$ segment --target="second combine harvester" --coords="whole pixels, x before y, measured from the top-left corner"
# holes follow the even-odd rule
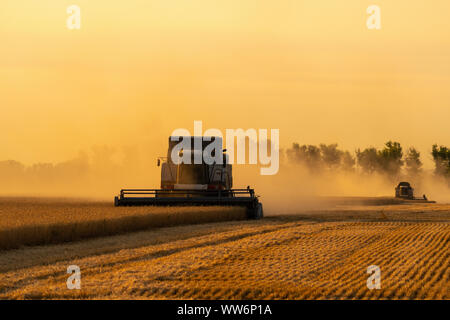
[[[245,207],[248,219],[259,219],[263,217],[263,208],[253,189],[249,187],[245,189],[232,189],[232,166],[229,162],[226,149],[222,149],[222,137],[169,137],[169,145],[167,157],[158,158],[158,166],[161,166],[161,189],[121,189],[119,196],[115,196],[115,206],[236,206]],[[195,153],[199,152],[203,155],[206,146],[215,141],[220,144],[223,156],[222,164],[214,162],[210,165],[202,161],[200,165],[193,162]],[[191,139],[191,146],[201,145],[202,150],[189,149],[180,151],[192,157],[190,163],[175,164],[171,157],[173,149],[180,140]]]

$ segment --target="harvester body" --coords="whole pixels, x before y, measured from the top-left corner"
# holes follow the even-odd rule
[[[421,197],[416,197],[414,194],[414,190],[409,182],[400,182],[395,189],[395,197],[403,200],[406,202],[413,202],[418,203],[416,202],[425,203],[435,203],[435,201],[429,200],[428,199],[425,194],[420,198]]]
[[[203,162],[199,163],[194,160],[203,159],[203,153],[207,145],[203,139],[205,137],[191,137],[193,143],[201,146],[201,150],[183,150],[182,153],[187,154],[190,159],[190,163],[185,163],[175,164],[172,160],[172,153],[175,146],[171,136],[169,139],[169,146],[166,158],[159,158],[158,165],[161,165],[161,189],[166,190],[177,190],[181,189],[200,190],[228,190],[232,188],[232,167],[229,163],[227,155],[221,149],[222,157],[222,163],[217,163],[207,164]],[[207,142],[218,142],[222,147],[222,138],[218,137],[207,137]],[[196,139],[201,141],[196,143]]]
[[[220,206],[238,206],[247,208],[247,218],[258,219],[263,217],[262,205],[252,188],[248,187],[244,189],[233,189],[232,166],[228,160],[228,156],[222,148],[222,137],[169,137],[169,145],[167,156],[158,158],[158,166],[161,166],[161,189],[121,189],[119,196],[115,197],[115,206],[187,206],[191,205]],[[177,152],[192,161],[176,163],[173,159],[173,152],[177,142],[184,138],[192,139],[191,144],[198,148],[184,149]],[[203,155],[207,147],[212,141],[220,145],[220,163],[214,161],[209,164],[203,161]]]
[[[398,198],[408,199],[413,200],[414,198],[414,190],[411,186],[409,182],[400,182],[395,189],[395,196]]]

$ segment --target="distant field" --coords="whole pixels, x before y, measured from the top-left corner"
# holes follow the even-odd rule
[[[193,207],[169,208],[141,207],[114,207],[112,202],[106,202],[70,199],[36,198],[0,198],[0,250],[17,248],[23,245],[34,245],[56,243],[109,235],[160,227],[210,222],[215,221],[226,221],[232,219],[245,219],[245,210],[241,208],[225,208]]]
[[[412,205],[352,206],[323,210],[308,210],[290,215],[271,216],[259,221],[235,221],[175,226],[62,244],[31,247],[0,252],[0,298],[34,299],[39,298],[70,298],[181,299],[450,299],[450,205],[428,204]],[[79,265],[82,273],[82,290],[68,290],[66,268],[71,264]],[[381,268],[381,290],[370,290],[366,287],[367,269],[372,264]]]

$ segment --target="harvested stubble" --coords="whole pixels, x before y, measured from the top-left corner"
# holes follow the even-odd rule
[[[114,207],[110,202],[99,202],[83,200],[12,198],[2,198],[0,202],[0,250],[17,248],[24,245],[38,245],[73,241],[88,238],[119,234],[134,231],[179,225],[245,219],[245,209],[233,207]]]
[[[391,221],[334,221],[320,222],[320,213],[315,219],[307,221],[293,217],[270,217],[262,220],[236,221],[164,228],[78,242],[13,250],[0,254],[0,299],[237,299],[449,299],[450,256],[449,252],[450,228],[449,222],[406,222],[401,218]],[[67,290],[67,265],[79,265],[83,273],[81,290]],[[381,290],[367,289],[367,267],[374,264],[381,268]],[[447,215],[442,211],[440,221]]]
[[[54,245],[29,247],[0,252],[0,299],[194,299],[449,299],[450,290],[450,205],[438,204],[418,204],[414,205],[352,207],[344,209],[308,211],[290,215],[269,216],[261,220],[233,221],[170,227]],[[81,290],[67,290],[68,265],[78,265],[82,271]],[[374,264],[381,268],[381,290],[367,289],[367,267]]]

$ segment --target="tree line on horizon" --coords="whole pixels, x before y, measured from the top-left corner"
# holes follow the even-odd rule
[[[24,185],[29,186],[41,186],[42,183],[60,185],[61,183],[73,185],[77,183],[81,185],[88,183],[95,185],[102,180],[107,181],[118,180],[126,182],[132,178],[140,183],[148,178],[142,173],[152,159],[145,155],[139,155],[136,150],[130,149],[124,150],[125,158],[122,164],[116,164],[112,159],[116,150],[105,146],[94,148],[89,156],[85,153],[80,153],[76,158],[55,164],[51,163],[36,163],[28,166],[18,161],[12,160],[0,161],[0,187],[11,188],[15,186],[19,189]],[[338,148],[338,144],[301,145],[294,142],[291,147],[281,151],[281,156],[285,158],[287,163],[301,164],[314,173],[326,170],[332,171],[359,172],[365,174],[380,173],[392,179],[413,179],[421,175],[422,169],[421,153],[415,148],[411,147],[404,151],[400,143],[393,141],[389,141],[380,149],[370,147],[356,150],[352,152]],[[431,153],[435,166],[434,171],[435,177],[443,177],[450,183],[450,147],[434,144]]]
[[[407,177],[413,178],[419,176],[422,172],[423,164],[421,160],[421,153],[414,147],[410,147],[404,152],[403,148],[399,142],[391,141],[387,141],[383,148],[379,149],[372,147],[362,149],[358,147],[353,154],[346,150],[339,149],[337,144],[302,145],[295,143],[284,151],[284,156],[289,163],[294,163],[301,164],[308,168],[311,172],[317,172],[323,170],[329,170],[356,171],[357,167],[360,172],[367,174],[380,173],[396,179],[403,174]],[[450,148],[441,145],[433,144],[431,153],[435,167],[434,171],[435,175],[450,180]]]
[[[12,194],[32,192],[38,194],[52,191],[53,193],[75,191],[82,195],[85,189],[87,193],[99,193],[103,190],[119,189],[128,183],[132,185],[143,185],[153,174],[146,169],[149,163],[155,163],[149,154],[139,152],[137,148],[130,147],[116,148],[108,146],[95,146],[87,151],[81,151],[74,157],[65,161],[57,162],[38,162],[30,164],[25,164],[16,160],[0,160],[0,193],[8,193]]]

